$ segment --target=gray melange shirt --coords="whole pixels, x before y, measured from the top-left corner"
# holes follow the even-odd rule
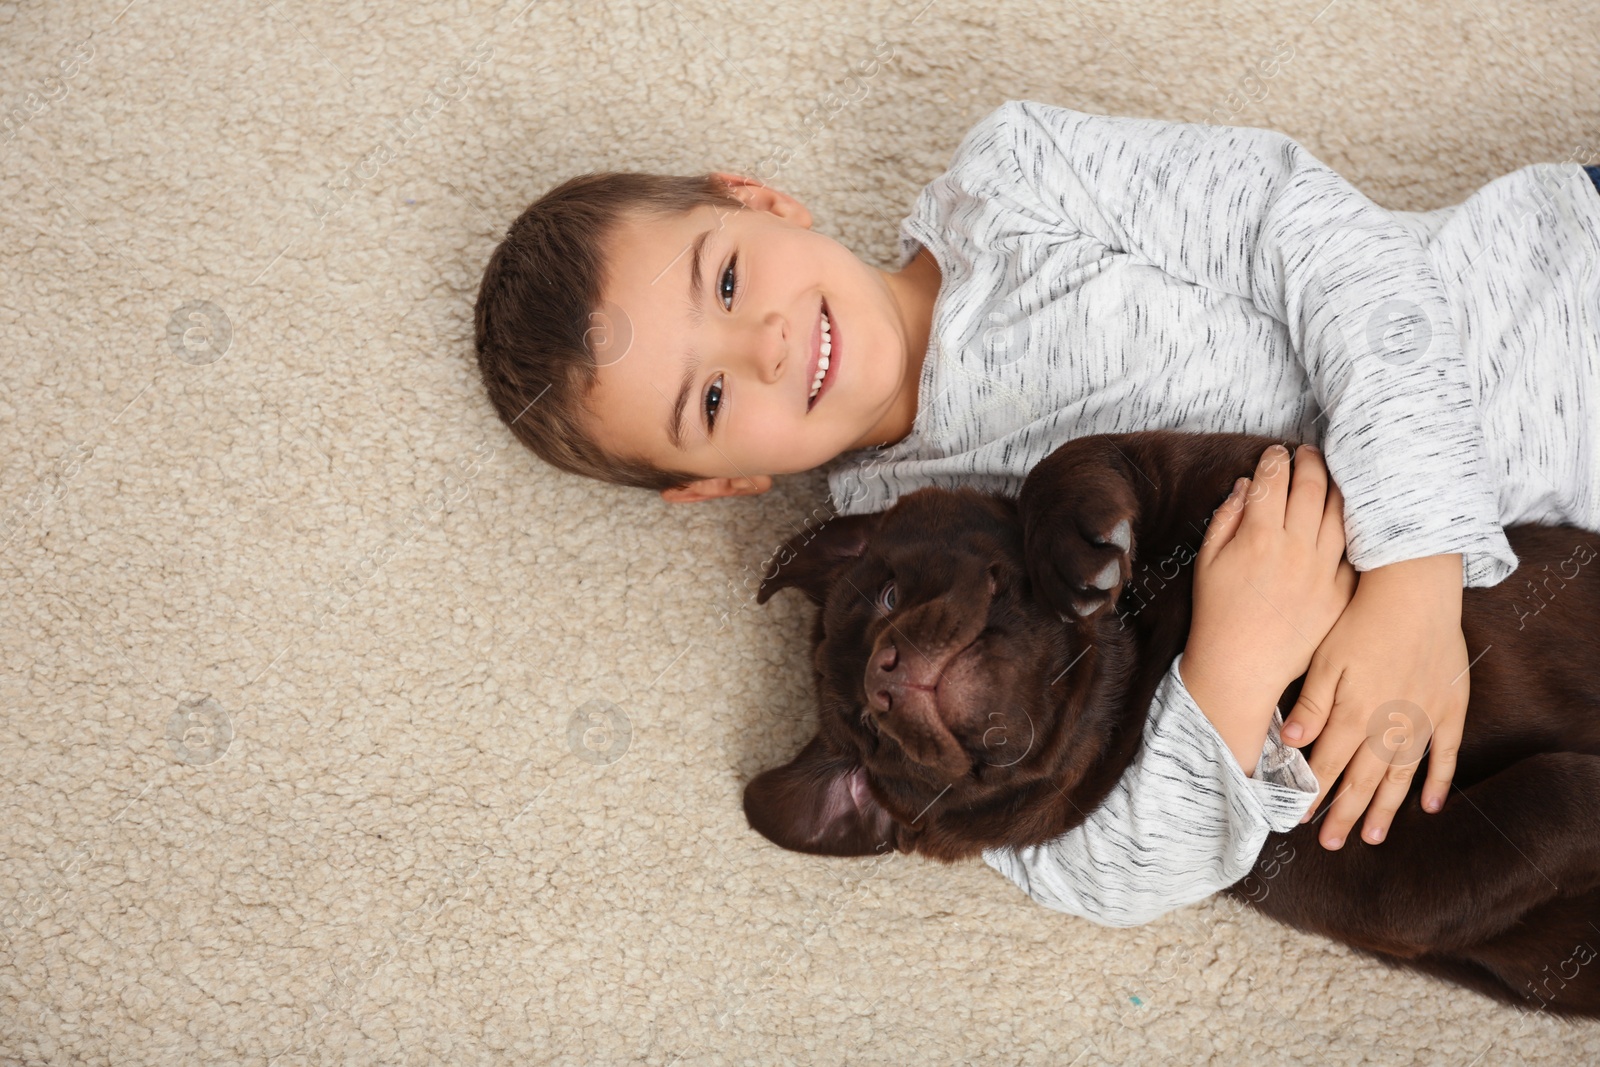
[[[1249,433],[1317,442],[1344,497],[1348,556],[1358,571],[1437,554],[1462,553],[1464,586],[1495,586],[1517,566],[1501,524],[1568,523],[1599,531],[1600,196],[1578,163],[1530,165],[1487,184],[1463,203],[1420,214],[1383,209],[1281,132],[1084,114],[1030,101],[1008,101],[964,137],[947,171],[923,189],[901,230],[902,267],[925,245],[943,270],[912,434],[891,447],[842,455],[828,470],[835,508],[848,515],[879,510],[918,487],[967,485],[1015,493],[1034,464],[1070,438],[1154,429]],[[1276,711],[1255,777],[1247,777],[1182,683],[1176,660],[1155,693],[1138,757],[1107,800],[1079,827],[1039,847],[987,850],[983,859],[1044,905],[1111,926],[1139,925],[1237,882],[1250,871],[1270,830],[1292,830],[1319,790],[1302,752],[1281,743]]]

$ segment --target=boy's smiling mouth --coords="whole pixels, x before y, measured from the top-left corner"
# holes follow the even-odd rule
[[[829,389],[835,377],[839,350],[837,326],[823,299],[811,339],[811,358],[808,364],[808,391],[807,412],[813,408],[823,393]],[[824,354],[823,347],[825,341],[829,350]]]

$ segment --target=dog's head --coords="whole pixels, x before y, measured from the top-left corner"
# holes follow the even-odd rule
[[[1022,535],[1014,501],[973,491],[925,489],[908,495],[881,515],[841,517],[790,541],[758,591],[758,603],[785,587],[796,586],[819,605],[813,664],[819,702],[819,732],[791,762],[758,775],[745,789],[744,809],[753,828],[787,849],[827,855],[871,855],[891,848],[954,861],[1001,842],[1038,791],[1060,798],[1066,745],[1084,686],[1061,678],[1092,642],[1092,623],[1064,620],[1033,600],[1024,563]]]

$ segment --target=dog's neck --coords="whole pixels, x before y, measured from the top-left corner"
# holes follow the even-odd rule
[[[1057,821],[1048,836],[1056,836],[1082,823],[1110,792],[1135,757],[1148,711],[1149,699],[1140,700],[1129,689],[1137,685],[1139,659],[1135,634],[1112,612],[1077,628],[1087,640],[1075,665],[1053,684],[1064,687],[1059,744],[1061,748],[1052,782],[1058,791],[1057,802],[1051,806]]]

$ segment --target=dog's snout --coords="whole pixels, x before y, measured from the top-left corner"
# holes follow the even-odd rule
[[[958,567],[948,590],[907,610],[904,605],[894,624],[879,630],[865,665],[863,688],[870,711],[904,713],[910,706],[937,705],[936,693],[945,667],[976,640],[985,628],[989,604],[1003,581],[1000,565],[991,563]]]
[[[903,678],[896,674],[900,661],[899,651],[892,639],[885,639],[874,652],[870,658],[865,687],[871,707],[882,712],[893,709],[895,693],[903,683]]]
[[[947,671],[970,645],[949,637],[935,645],[919,632],[914,637],[887,627],[877,635],[866,662],[863,680],[868,729],[892,739],[912,761],[946,775],[948,780],[966,775],[971,761],[952,731],[952,722],[963,717],[966,702],[961,691],[973,681],[971,666],[955,671],[957,695],[942,691]]]
[[[903,709],[908,697],[917,692],[930,696],[938,686],[944,664],[952,657],[951,653],[930,657],[912,645],[902,649],[893,631],[887,631],[880,636],[869,660],[864,680],[869,706],[879,712]]]

